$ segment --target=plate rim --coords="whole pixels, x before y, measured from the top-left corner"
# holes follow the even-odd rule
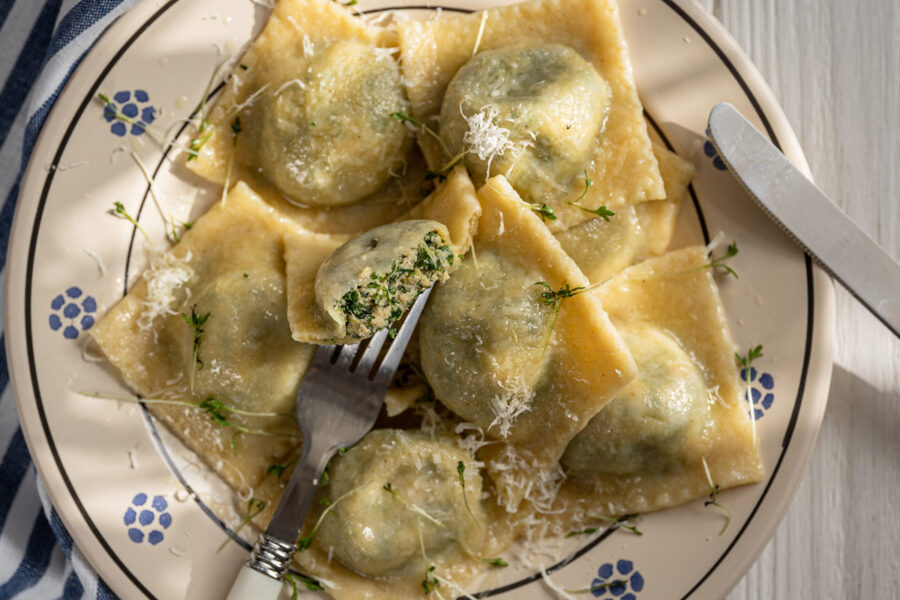
[[[36,375],[31,368],[34,352],[30,345],[23,364],[23,349],[12,342],[26,339],[25,329],[31,313],[30,288],[26,287],[24,306],[17,301],[23,290],[15,285],[26,283],[20,247],[27,246],[29,257],[36,246],[36,236],[24,234],[26,225],[30,234],[41,213],[25,199],[36,196],[35,189],[47,191],[53,180],[34,175],[41,167],[40,156],[46,145],[52,154],[53,142],[60,140],[58,129],[46,125],[66,122],[65,116],[80,114],[91,98],[90,94],[82,103],[55,102],[43,127],[24,175],[10,235],[6,286],[7,302],[4,315],[7,327],[6,344],[10,381],[27,445],[55,508],[75,541],[82,541],[90,530],[94,543],[78,546],[103,579],[118,593],[124,592],[126,583],[147,597],[154,597],[115,554],[81,506],[74,506],[78,499],[47,436],[51,437],[42,406],[37,406],[41,428],[22,419],[23,411],[35,408]],[[810,459],[828,400],[835,330],[833,281],[805,255],[808,302],[805,366],[792,423],[805,411],[805,420],[814,425],[802,444],[786,445],[794,433],[793,424],[789,425],[777,465],[773,468],[763,493],[737,536],[707,573],[681,600],[716,588],[723,597],[743,577],[769,542],[795,496]],[[812,180],[809,168],[793,129],[770,89],[750,59],[720,22],[703,8],[687,0],[658,0],[691,25],[723,62],[739,84],[772,138],[778,142],[785,154]],[[96,78],[97,82],[103,79],[137,38],[178,0],[154,0],[140,3],[128,11],[107,30],[84,58],[113,56]],[[756,526],[761,533],[756,543],[745,541],[740,546],[746,550],[737,556],[731,552],[763,503],[779,516]],[[73,80],[88,75],[80,63],[58,97],[65,97]],[[792,468],[779,473],[779,468],[792,447]],[[56,157],[51,164],[57,164],[64,145],[58,144]],[[767,496],[773,486],[781,491],[774,496]],[[26,319],[16,322],[24,307]],[[109,577],[111,567],[119,577]],[[31,374],[18,373],[13,365]]]

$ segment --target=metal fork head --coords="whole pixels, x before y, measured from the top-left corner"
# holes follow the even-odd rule
[[[385,346],[390,334],[387,329],[381,330],[368,340],[355,345],[337,346],[320,346],[312,358],[297,395],[297,415],[305,443],[314,439],[326,442],[331,450],[355,444],[371,429],[380,411],[384,396],[395,373],[431,291],[429,288],[419,296],[406,315],[394,338]]]

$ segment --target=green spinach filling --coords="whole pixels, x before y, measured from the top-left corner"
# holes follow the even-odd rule
[[[369,281],[347,292],[336,302],[336,306],[345,317],[347,335],[354,337],[366,337],[398,320],[419,295],[434,283],[445,278],[447,270],[453,265],[454,255],[452,248],[444,241],[437,231],[430,231],[415,251],[398,257],[387,272],[372,272]]]

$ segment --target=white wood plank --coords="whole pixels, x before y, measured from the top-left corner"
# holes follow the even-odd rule
[[[734,600],[766,598],[900,598],[896,561],[900,547],[900,343],[843,290],[837,290],[837,346],[829,405],[812,462],[790,511],[756,564],[727,598]],[[799,136],[818,184],[864,229],[896,258],[900,255],[900,192],[897,170],[900,165],[900,111],[896,110],[900,89],[900,4],[895,0],[873,0],[862,4],[837,0],[705,0],[701,3],[719,18],[751,56],[775,92]]]

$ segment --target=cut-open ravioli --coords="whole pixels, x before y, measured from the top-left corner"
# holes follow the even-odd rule
[[[217,204],[129,290],[128,294],[91,331],[91,335],[134,392],[148,400],[148,408],[237,490],[255,489],[266,476],[267,467],[294,454],[301,440],[293,416],[296,391],[312,353],[312,347],[292,340],[286,317],[283,236],[296,228],[240,182],[234,188],[225,202]]]
[[[222,92],[190,144],[197,156],[189,156],[187,164],[193,171],[216,183],[226,185],[237,180],[249,181],[261,195],[311,231],[359,232],[392,220],[419,200],[418,191],[424,176],[417,150],[410,151],[411,136],[405,125],[390,115],[407,109],[394,50],[377,46],[387,37],[381,29],[367,25],[339,4],[328,0],[280,0],[263,30],[234,68]]]
[[[472,252],[449,280],[437,286],[419,323],[422,367],[438,399],[459,416],[511,445],[533,465],[555,465],[569,440],[634,376],[635,368],[627,348],[610,323],[597,296],[591,290],[572,296],[560,305],[558,315],[542,294],[547,288],[536,284],[546,281],[551,288],[588,286],[588,281],[527,204],[523,202],[502,176],[493,178],[477,192],[483,210]],[[514,506],[522,499],[504,485],[505,479],[522,475],[514,470],[492,473],[501,495],[509,495],[508,506]]]
[[[598,290],[611,319],[621,331],[638,365],[638,375],[573,439],[561,461],[569,476],[561,494],[572,506],[601,507],[606,515],[637,513],[673,506],[711,493],[706,466],[715,485],[724,488],[760,481],[764,475],[750,416],[733,358],[734,350],[716,283],[703,246],[675,251],[628,268]]]
[[[616,7],[610,0],[538,0],[464,15],[442,14],[438,20],[401,22],[398,27],[404,77],[413,117],[434,129],[448,86],[455,75],[476,53],[508,47],[542,44],[568,46],[591,64],[610,87],[609,112],[593,156],[576,174],[586,170],[595,183],[580,203],[591,210],[605,204],[612,209],[664,196],[664,188],[651,147],[634,82]],[[565,229],[592,216],[563,201],[553,201],[558,220],[546,222],[552,230]],[[431,169],[437,169],[451,158],[432,135],[419,133],[419,140]],[[584,180],[567,172],[562,185],[569,187],[569,200],[575,200],[584,186]],[[556,132],[561,139],[566,137],[566,129],[587,125],[567,121],[561,113]],[[490,105],[473,108],[486,117],[491,113]],[[513,71],[506,76],[527,78],[527,74]],[[510,129],[510,123],[498,122],[494,126]],[[545,200],[529,198],[532,203]]]
[[[357,339],[347,335],[346,323],[341,323],[322,306],[322,287],[317,278],[320,267],[332,253],[352,238],[346,235],[328,235],[309,232],[294,232],[285,237],[287,276],[288,317],[294,339],[314,343],[340,343]],[[394,228],[401,222],[435,222],[444,226],[453,258],[451,269],[469,249],[481,209],[471,182],[463,167],[456,167],[442,184],[420,204],[400,218],[397,224],[387,227]]]
[[[680,204],[696,171],[692,164],[657,143],[653,143],[653,153],[657,157],[666,192],[666,199],[650,201],[619,209],[607,220],[598,218],[587,221],[555,234],[563,248],[593,283],[602,282],[628,266],[665,252],[671,241]]]
[[[447,278],[449,270],[457,259],[451,246],[446,226],[434,220],[409,220],[392,223],[375,228],[345,243],[325,259],[318,270],[315,282],[316,310],[321,320],[331,323],[337,343],[352,343],[369,337],[379,330],[390,326],[402,316],[420,294],[437,282]]]

